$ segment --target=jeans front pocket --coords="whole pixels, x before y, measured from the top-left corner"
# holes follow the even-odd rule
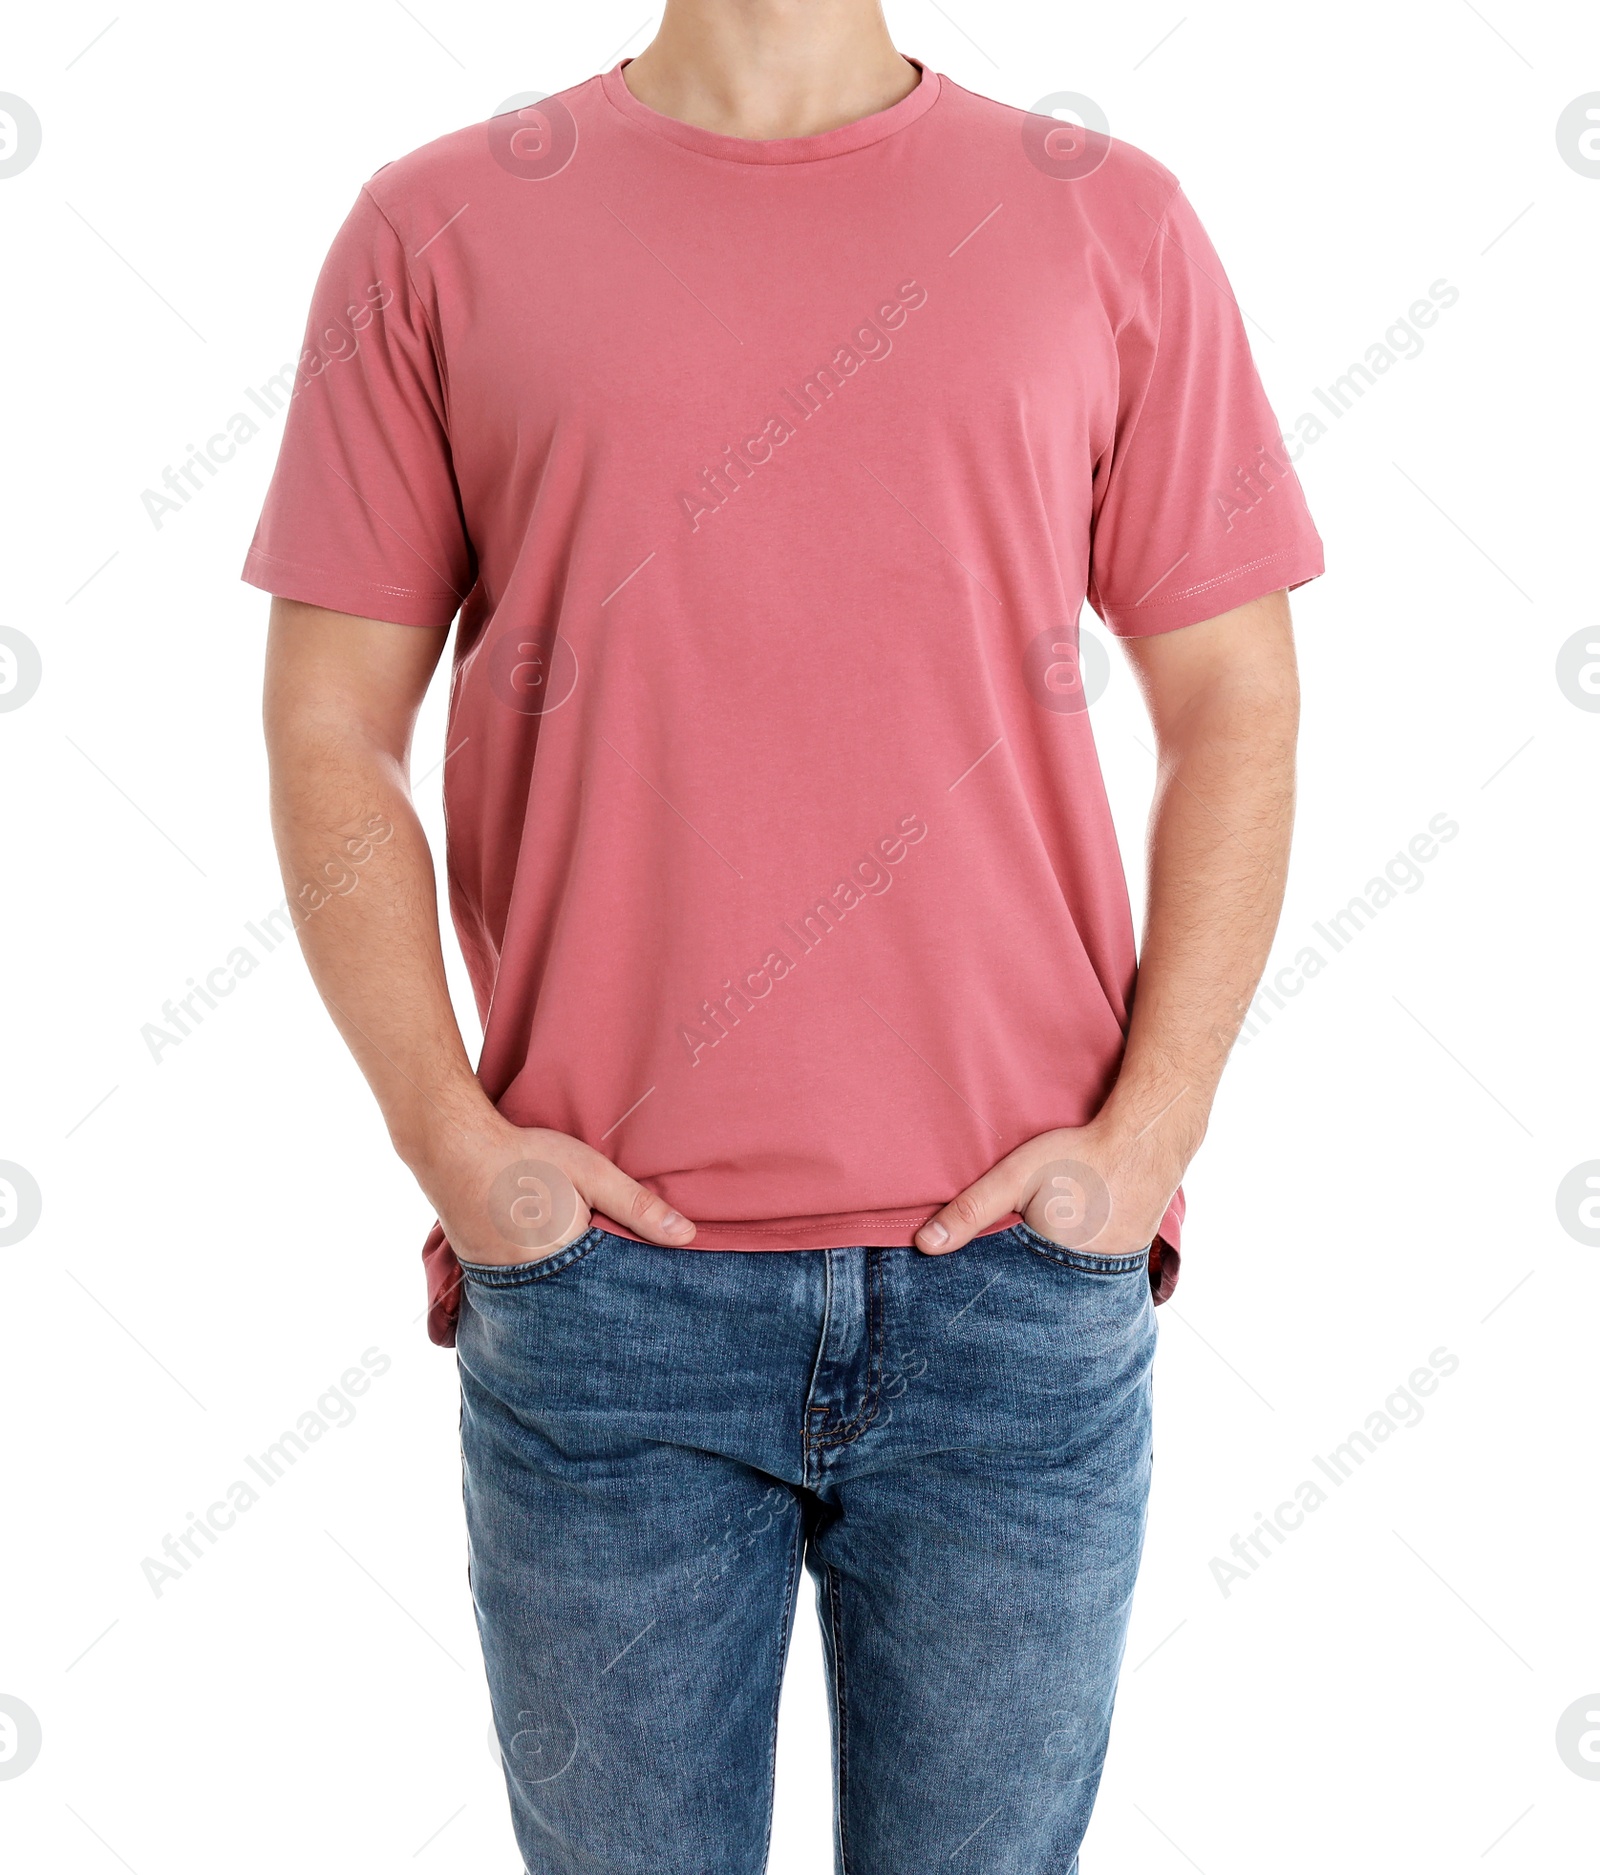
[[[481,1264],[457,1258],[467,1282],[486,1289],[524,1288],[549,1279],[589,1255],[606,1241],[620,1242],[599,1226],[592,1225],[579,1238],[557,1250],[524,1262],[505,1265]]]
[[[1016,1241],[1046,1259],[1086,1274],[1113,1278],[1132,1275],[1142,1271],[1148,1273],[1150,1245],[1132,1252],[1110,1255],[1069,1248],[1045,1236],[1022,1220],[1010,1230]]]

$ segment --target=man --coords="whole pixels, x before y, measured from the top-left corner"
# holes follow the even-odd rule
[[[765,1866],[778,1694],[801,1562],[815,1577],[834,1702],[839,1866],[858,1875],[1074,1871],[1102,1762],[1145,1515],[1154,1309],[1176,1280],[1181,1180],[1269,945],[1287,861],[1297,694],[1285,591],[1321,572],[1321,554],[1218,261],[1170,173],[1125,145],[980,98],[895,53],[873,0],[670,0],[656,41],[602,78],[429,145],[371,178],[323,269],[279,466],[245,576],[275,594],[266,699],[278,844],[315,978],[440,1222],[425,1248],[434,1340],[458,1347],[471,1579],[519,1842],[528,1870],[747,1875]],[[1160,741],[1141,968],[1079,675],[1076,618],[1084,596],[1127,645]],[[451,907],[486,1031],[475,1073],[447,998],[429,854],[407,791],[411,725],[458,613],[445,779]]]

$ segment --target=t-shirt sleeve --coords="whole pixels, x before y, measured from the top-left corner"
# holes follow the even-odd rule
[[[1175,191],[1161,217],[1144,265],[1138,302],[1117,333],[1119,385],[1115,435],[1098,465],[1090,551],[1089,603],[1116,634],[1150,636],[1208,619],[1270,592],[1300,585],[1323,571],[1322,548],[1253,361],[1243,319],[1215,252],[1185,196]]]
[[[365,189],[335,239],[319,278],[294,380],[278,461],[243,573],[245,581],[282,597],[398,624],[448,626],[475,579],[475,563],[452,466],[444,369],[426,310],[412,284],[401,240]]]

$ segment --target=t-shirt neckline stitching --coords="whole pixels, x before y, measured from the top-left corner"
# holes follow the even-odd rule
[[[766,166],[788,166],[827,160],[857,151],[888,139],[925,114],[936,102],[940,89],[940,76],[922,61],[903,55],[922,74],[918,84],[903,97],[884,109],[830,130],[796,138],[747,139],[730,136],[663,115],[633,96],[622,76],[626,58],[599,76],[602,94],[620,115],[644,131],[689,150],[719,160]]]

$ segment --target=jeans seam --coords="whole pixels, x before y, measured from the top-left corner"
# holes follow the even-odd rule
[[[807,1386],[806,1401],[802,1416],[802,1476],[809,1485],[820,1439],[811,1428],[825,1422],[829,1408],[811,1404],[826,1358],[833,1303],[833,1251],[825,1249],[822,1253],[824,1290],[820,1332]]]
[[[883,1262],[881,1252],[869,1248],[867,1309],[868,1315],[868,1380],[861,1408],[853,1418],[843,1423],[838,1430],[825,1433],[807,1432],[807,1439],[813,1449],[826,1446],[841,1446],[855,1441],[873,1424],[877,1416],[882,1380],[882,1356],[884,1335],[883,1280]],[[827,1413],[827,1408],[810,1408],[811,1413]]]
[[[1093,1252],[1073,1251],[1069,1247],[1054,1244],[1022,1223],[1012,1227],[1012,1234],[1021,1245],[1047,1261],[1091,1275],[1114,1276],[1134,1274],[1148,1267],[1149,1247],[1134,1252],[1115,1255],[1102,1255]]]
[[[777,1630],[774,1671],[774,1683],[768,1751],[768,1797],[766,1834],[761,1867],[769,1862],[774,1815],[776,1775],[776,1755],[784,1664],[793,1623],[799,1564],[804,1538],[798,1524],[791,1541],[785,1588]]]
[[[851,1875],[852,1864],[848,1820],[848,1737],[846,1669],[842,1620],[842,1600],[837,1569],[829,1562],[825,1567],[828,1579],[830,1619],[833,1637],[834,1671],[834,1690],[837,1736],[835,1776],[835,1798],[841,1875]]]
[[[466,1282],[476,1282],[485,1288],[522,1288],[550,1279],[591,1254],[605,1234],[601,1226],[592,1226],[578,1238],[555,1251],[521,1264],[501,1265],[483,1265],[468,1263],[457,1257],[457,1263]],[[511,1273],[507,1275],[489,1275],[490,1271]]]

